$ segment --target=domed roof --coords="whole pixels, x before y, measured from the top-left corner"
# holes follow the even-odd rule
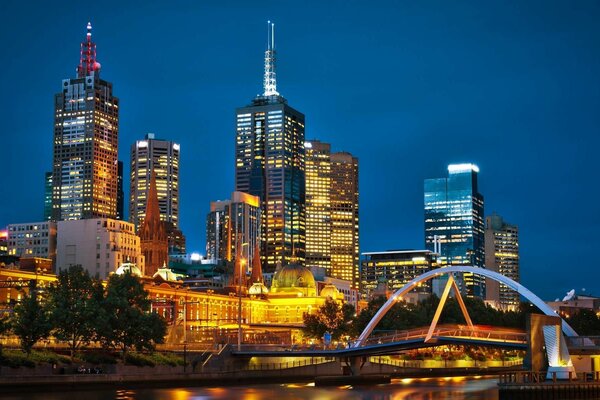
[[[343,295],[339,291],[333,284],[329,283],[324,286],[320,293],[321,298],[322,297],[329,297],[334,300],[343,299]]]
[[[167,281],[175,281],[179,280],[176,274],[172,272],[172,270],[164,265],[163,267],[158,269],[156,273],[153,276],[153,278],[160,277],[164,280]]]
[[[122,275],[126,273],[129,273],[134,276],[141,277],[142,273],[140,269],[133,263],[124,263],[119,266],[119,268],[114,272],[118,275]]]
[[[275,272],[271,287],[271,293],[294,293],[298,295],[311,296],[316,296],[316,285],[314,277],[310,270],[298,264],[292,263],[283,267],[279,270]]]
[[[253,284],[252,285],[248,290],[248,294],[258,296],[268,293],[268,289],[262,283],[258,282]]]

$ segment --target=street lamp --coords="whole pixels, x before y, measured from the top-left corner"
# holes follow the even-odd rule
[[[197,301],[185,301],[185,297],[184,299],[183,306],[183,331],[184,353],[184,373],[186,372],[187,362],[187,333],[186,329],[187,313],[187,307],[186,309],[187,304],[198,304],[201,302]]]
[[[238,341],[237,343],[238,351],[241,351],[242,331],[241,323],[242,305],[242,273],[245,263],[245,258],[242,258],[240,264],[240,280],[238,283]]]

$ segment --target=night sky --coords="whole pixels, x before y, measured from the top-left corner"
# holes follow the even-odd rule
[[[600,109],[600,3],[590,1],[398,2],[318,1],[161,2],[29,2],[4,0],[0,6],[0,105],[1,155],[4,167],[0,225],[42,220],[44,172],[52,168],[53,98],[64,78],[74,77],[87,21],[91,20],[103,79],[113,82],[115,95],[120,98],[120,158],[128,166],[130,145],[148,132],[181,143],[181,226],[188,239],[188,250],[204,253],[205,219],[211,200],[228,198],[234,186],[234,108],[247,105],[261,91],[267,19],[276,22],[278,89],[293,107],[306,114],[306,138],[331,142],[333,150],[353,152],[360,160],[360,221],[361,251],[424,247],[423,222],[423,179],[446,176],[448,163],[472,162],[480,166],[480,188],[485,198],[486,216],[494,211],[520,227],[522,283],[546,300],[562,297],[571,288],[600,296],[600,275],[596,257],[600,224],[598,161]]]

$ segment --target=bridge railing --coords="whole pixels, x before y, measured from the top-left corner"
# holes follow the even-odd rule
[[[553,383],[566,381],[563,379],[558,379],[558,376],[556,372],[552,372],[549,378],[546,371],[521,371],[517,372],[512,372],[504,373],[499,375],[499,385],[509,385],[532,384],[553,382]],[[570,381],[585,382],[600,382],[600,371],[596,371],[589,373],[581,373],[569,372],[566,380]]]
[[[573,348],[600,348],[600,336],[575,336],[569,337],[565,336],[566,341],[568,347]]]
[[[420,369],[443,368],[471,368],[494,367],[513,367],[520,366],[524,363],[522,359],[510,360],[488,360],[484,361],[474,360],[435,360],[431,359],[421,360],[407,360],[393,359],[383,356],[371,356],[368,361],[374,364],[381,364],[388,365],[400,368]]]
[[[509,330],[504,330],[492,329],[489,327],[481,327],[475,326],[471,328],[467,326],[457,325],[443,325],[438,327],[434,330],[433,337],[460,337],[473,338],[502,341],[507,342],[524,342],[526,339],[526,334],[522,332],[517,332]],[[370,336],[367,340],[363,342],[362,346],[366,346],[410,340],[423,338],[427,335],[429,328],[422,328],[410,330],[397,331],[380,335]]]

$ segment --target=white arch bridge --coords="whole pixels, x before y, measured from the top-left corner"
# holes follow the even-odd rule
[[[484,328],[474,325],[471,321],[453,276],[462,273],[471,273],[489,278],[505,285],[523,296],[548,316],[559,316],[556,312],[531,291],[519,283],[496,272],[470,266],[449,266],[424,273],[410,281],[394,293],[378,311],[365,328],[358,339],[345,348],[324,350],[316,350],[308,349],[295,351],[283,350],[278,351],[261,349],[252,345],[246,346],[240,351],[234,351],[235,355],[246,356],[275,355],[279,353],[288,357],[293,356],[329,356],[338,357],[382,354],[397,352],[402,350],[446,344],[468,344],[509,348],[519,348],[523,349],[527,348],[526,333],[522,331]],[[430,327],[394,333],[386,336],[370,337],[374,329],[381,320],[394,304],[419,284],[444,275],[448,275],[449,279]],[[452,286],[455,290],[455,294],[467,323],[466,326],[452,325],[437,326],[437,321]],[[561,319],[563,333],[570,338],[579,336],[568,323]]]

